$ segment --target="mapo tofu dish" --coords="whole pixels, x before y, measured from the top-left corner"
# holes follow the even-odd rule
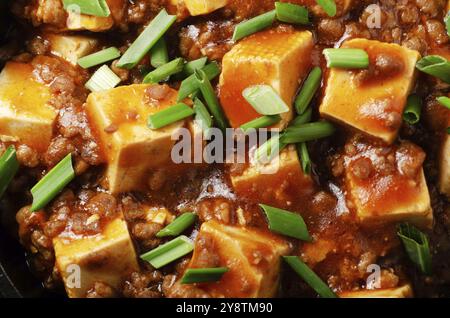
[[[1,3],[0,45],[0,208],[4,230],[21,242],[31,270],[45,288],[71,298],[126,297],[135,298],[278,297],[399,298],[450,296],[450,25],[450,3],[445,0],[71,0],[18,0]]]

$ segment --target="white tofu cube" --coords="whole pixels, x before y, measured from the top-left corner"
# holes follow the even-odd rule
[[[200,231],[196,239],[194,253],[188,268],[194,268],[205,267],[205,252],[218,257],[209,260],[217,259],[218,263],[207,265],[214,267],[226,267],[230,270],[218,282],[198,285],[213,297],[241,298],[258,297],[273,297],[278,288],[281,255],[287,255],[291,249],[288,243],[268,232],[242,227],[227,226],[214,221],[209,221],[202,224]]]
[[[0,74],[0,135],[6,136],[13,140],[27,145],[40,152],[44,152],[47,148],[51,140],[53,133],[53,125],[57,115],[56,111],[49,103],[51,97],[50,88],[34,79],[32,65],[28,64],[13,62],[8,62]]]
[[[354,39],[345,42],[341,47],[363,49],[368,53],[371,65],[368,70],[354,70],[334,68],[329,69],[325,94],[320,110],[321,114],[326,117],[381,139],[388,143],[392,143],[395,139],[401,126],[403,113],[407,98],[414,86],[417,72],[415,66],[420,57],[418,52],[397,45],[364,39]]]
[[[164,99],[159,101],[149,98],[144,91],[152,85],[140,84],[135,85],[124,86],[105,91],[91,93],[87,100],[87,111],[90,122],[99,137],[101,148],[108,164],[104,185],[114,194],[147,188],[147,180],[151,173],[152,169],[160,168],[173,164],[171,158],[171,151],[175,141],[171,137],[186,125],[184,120],[156,130],[150,129],[147,125],[148,116],[159,111],[176,104],[177,92],[170,88]]]
[[[279,156],[275,157],[271,162],[266,165],[256,162],[250,164],[241,172],[231,172],[230,176],[234,191],[241,197],[244,197],[258,203],[262,203],[276,206],[281,205],[287,208],[297,197],[312,194],[314,190],[314,182],[310,176],[304,174],[295,148],[294,146],[289,146],[280,152]]]
[[[413,291],[411,285],[407,284],[402,286],[394,288],[369,290],[351,291],[343,292],[339,294],[339,298],[413,298]]]
[[[254,119],[261,117],[245,99],[242,95],[243,90],[250,86],[260,84],[270,85],[280,96],[290,108],[289,112],[281,114],[282,120],[275,127],[284,128],[293,117],[293,100],[301,82],[307,75],[310,67],[313,44],[313,38],[310,31],[296,31],[277,28],[259,32],[240,41],[223,57],[222,72],[220,77],[219,92],[220,101],[226,115],[232,127],[236,128]]]
[[[98,40],[92,37],[87,36],[75,35],[49,34],[45,34],[45,39],[49,41],[50,45],[50,50],[52,54],[59,57],[64,59],[73,65],[77,65],[78,59],[89,54],[93,53],[96,48],[98,44]]]
[[[139,270],[136,253],[128,231],[126,222],[119,217],[106,225],[104,231],[99,235],[78,238],[59,236],[54,238],[53,242],[55,251],[56,265],[63,279],[67,293],[70,298],[81,298],[85,297],[87,292],[93,287],[95,282],[102,282],[107,284],[113,288],[120,290],[121,285],[126,278],[133,272]],[[79,274],[79,280],[74,276]]]
[[[348,194],[355,207],[357,215],[362,223],[400,222],[407,221],[422,227],[432,227],[433,217],[429,194],[422,166],[414,176],[402,173],[402,164],[416,160],[416,154],[400,151],[400,147],[396,146],[387,147],[375,145],[361,141],[356,144],[354,153],[345,155],[345,181]],[[421,150],[417,155],[424,154]]]

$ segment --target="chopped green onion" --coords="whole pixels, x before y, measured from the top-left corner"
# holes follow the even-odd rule
[[[198,86],[201,92],[203,97],[210,112],[213,116],[214,120],[219,128],[223,131],[228,127],[228,124],[220,104],[215,93],[213,88],[206,74],[203,70],[196,70],[194,75],[198,82]]]
[[[5,152],[4,152],[0,158],[0,199],[10,183],[17,172],[19,168],[19,163],[16,156],[16,152],[14,146],[9,146]]]
[[[258,113],[262,115],[275,115],[288,112],[290,107],[286,104],[272,87],[268,85],[254,85],[246,88],[242,93],[243,97],[247,100]]]
[[[307,227],[302,217],[298,214],[266,205],[260,203],[259,205],[265,213],[268,219],[269,229],[273,232],[298,239],[306,241],[311,241],[311,237],[308,232]]]
[[[328,285],[303,262],[296,256],[283,256],[283,258],[298,275],[311,287],[323,298],[337,298],[336,294],[330,289]]]
[[[44,207],[59,193],[63,190],[65,186],[71,182],[75,177],[75,173],[72,164],[72,156],[73,155],[69,154],[62,160],[41,179],[31,190],[33,201],[31,211],[36,211]]]
[[[93,16],[104,17],[108,17],[111,13],[106,0],[63,0],[63,5],[65,10]],[[56,8],[53,9],[56,10]]]
[[[281,116],[279,115],[267,115],[255,119],[244,124],[239,127],[245,132],[250,129],[258,129],[268,127],[273,125],[281,121]]]
[[[263,163],[267,163],[269,162],[284,149],[287,145],[287,144],[280,142],[281,135],[276,135],[269,139],[264,143],[256,149],[254,156],[256,162]]]
[[[298,116],[290,123],[289,127],[296,127],[310,122],[312,117],[312,108],[310,107],[309,106],[303,114]]]
[[[305,142],[323,138],[330,136],[335,132],[335,127],[330,123],[326,121],[321,121],[317,122],[309,123],[293,127],[288,127],[280,138],[280,142],[288,144],[294,143]]]
[[[102,64],[120,57],[120,52],[117,48],[113,47],[108,48],[89,55],[85,56],[77,60],[78,65],[85,69],[98,65]]]
[[[156,269],[158,269],[188,254],[194,249],[194,245],[188,237],[182,235],[140,256],[141,259],[148,262]]]
[[[333,17],[335,16],[337,12],[337,8],[336,4],[334,0],[316,0],[317,4],[326,12],[328,16]]]
[[[445,58],[441,56],[435,55],[426,56],[417,62],[416,68],[425,73],[436,77],[442,80],[447,83],[450,83],[450,62]]]
[[[203,268],[187,269],[183,276],[181,280],[181,284],[187,284],[202,283],[215,282],[221,280],[222,276],[228,271],[228,267],[218,267],[216,268]]]
[[[172,15],[168,15],[165,9],[162,9],[160,12],[151,22],[128,49],[119,61],[118,60],[117,66],[121,68],[130,69],[136,66],[149,51],[164,34],[176,20],[176,16]]]
[[[446,26],[447,35],[450,36],[450,12],[449,10],[445,16],[444,21],[444,22]]]
[[[255,17],[251,19],[240,23],[235,27],[232,39],[233,41],[237,41],[252,34],[262,30],[272,25],[275,19],[277,11],[273,10],[268,12],[261,15]]]
[[[208,58],[207,57],[203,57],[196,60],[191,61],[185,64],[183,71],[183,73],[186,77],[191,75],[194,74],[195,70],[202,69],[206,64],[208,60]]]
[[[182,71],[184,66],[185,62],[183,58],[177,58],[168,63],[165,64],[152,71],[146,75],[143,81],[143,83],[158,83],[165,80],[170,76],[174,74],[176,74]]]
[[[408,255],[411,261],[425,274],[430,275],[432,270],[431,261],[432,259],[429,246],[428,237],[423,233],[413,226],[406,223],[400,225],[398,231],[398,235],[401,239]]]
[[[330,48],[323,51],[327,61],[327,67],[330,68],[362,69],[369,67],[369,57],[366,51],[361,49],[345,48]]]
[[[199,89],[198,82],[194,73],[192,75],[186,78],[181,84],[178,95],[177,101],[180,101],[186,98],[195,92]],[[215,61],[203,67],[201,70],[204,71],[210,81],[214,78],[221,73],[218,65]]]
[[[107,65],[103,65],[103,66],[99,68],[87,82],[86,81],[85,87],[91,91],[96,92],[111,89],[115,87],[119,84],[121,80]]]
[[[192,213],[184,213],[178,217],[172,222],[156,234],[156,237],[160,238],[170,236],[175,236],[179,235],[192,225],[195,221],[197,217],[196,214]]]
[[[295,101],[295,106],[296,110],[299,115],[303,114],[311,102],[312,99],[320,86],[322,77],[322,71],[320,67],[314,67],[309,74],[302,87]]]
[[[151,59],[150,64],[155,68],[157,68],[168,63],[169,59],[167,47],[164,37],[161,37],[154,45],[151,49],[150,52]]]
[[[309,175],[311,174],[312,166],[311,167],[311,162],[306,142],[302,142],[302,143],[297,144],[297,151],[300,157],[302,169],[304,173],[304,174]]]
[[[148,126],[152,129],[159,129],[186,118],[194,114],[194,110],[186,104],[182,103],[177,104],[169,107],[156,113],[149,116],[148,119]]]
[[[308,10],[304,6],[288,3],[275,2],[276,14],[278,20],[282,22],[296,24],[309,24]]]
[[[205,136],[207,136],[209,132],[209,130],[212,126],[213,125],[213,121],[211,116],[208,110],[201,100],[197,98],[194,99],[194,104],[193,108],[195,112],[195,120],[201,127],[203,131]]]
[[[404,121],[411,125],[413,125],[419,122],[420,120],[422,107],[422,103],[420,97],[414,94],[409,96],[407,100],[407,104],[404,111],[403,116]]]
[[[450,109],[450,98],[449,98],[445,96],[440,96],[442,97],[438,97],[437,100],[441,105],[449,109]]]
[[[450,134],[450,127],[447,127],[447,134]]]

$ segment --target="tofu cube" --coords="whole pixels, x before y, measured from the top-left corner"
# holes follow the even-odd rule
[[[413,298],[413,292],[412,288],[410,284],[407,284],[402,286],[394,288],[369,290],[351,291],[343,292],[339,294],[339,298]]]
[[[238,196],[243,197],[255,202],[271,205],[288,207],[290,203],[300,196],[312,194],[314,190],[314,182],[310,176],[304,174],[296,151],[295,147],[291,145],[281,151],[279,156],[275,157],[271,162],[265,165],[257,162],[251,163],[241,172],[231,172],[231,180],[234,191]]]
[[[441,193],[445,194],[446,196],[450,198],[450,135],[445,134],[441,152],[440,157],[440,179],[439,184]],[[450,120],[449,125],[450,127]]]
[[[183,0],[185,5],[189,11],[190,15],[195,16],[208,14],[214,11],[224,7],[228,4],[228,0]]]
[[[56,111],[49,103],[51,97],[50,88],[34,79],[33,72],[33,65],[15,62],[8,62],[0,74],[0,134],[20,143],[26,144],[39,152],[45,152],[51,140],[53,133],[53,125],[57,115]]]
[[[270,85],[290,107],[290,111],[281,115],[283,120],[273,127],[284,128],[293,117],[293,101],[301,81],[307,76],[311,63],[311,57],[313,45],[313,38],[310,31],[296,31],[277,28],[260,32],[246,38],[238,43],[223,57],[222,72],[220,77],[219,92],[220,101],[226,115],[232,127],[236,128],[254,119],[261,117],[245,99],[242,95],[243,90],[250,86],[260,84]]]
[[[87,100],[87,111],[90,122],[98,136],[101,148],[108,164],[104,184],[113,194],[147,188],[146,181],[151,173],[152,169],[161,168],[172,163],[171,156],[171,151],[175,141],[171,137],[186,125],[184,120],[156,130],[150,129],[147,125],[148,116],[176,104],[177,94],[175,90],[168,88],[168,92],[164,99],[159,101],[151,99],[146,95],[146,91],[151,85],[142,84],[128,85],[105,91],[91,93]]]
[[[93,53],[96,48],[98,44],[97,39],[88,36],[74,35],[50,34],[45,35],[45,39],[49,41],[51,53],[54,55],[64,59],[73,65],[77,65],[77,61],[82,57]]]
[[[92,288],[95,282],[102,282],[107,284],[113,288],[119,289],[124,280],[133,272],[139,269],[136,255],[132,241],[129,234],[126,222],[121,218],[117,218],[106,225],[104,231],[99,235],[76,238],[70,236],[66,237],[62,234],[53,240],[56,260],[56,265],[63,279],[67,293],[70,298],[81,298],[85,297],[87,292]],[[73,275],[79,274],[79,282]]]
[[[341,47],[363,49],[368,53],[371,67],[367,70],[353,70],[334,68],[329,70],[324,98],[319,110],[323,116],[354,128],[381,139],[388,143],[392,143],[395,139],[401,126],[403,113],[407,98],[415,84],[416,74],[415,64],[421,58],[418,52],[397,45],[364,39],[354,39],[345,42]]]
[[[96,32],[100,32],[105,31],[111,29],[114,25],[116,21],[120,21],[124,15],[126,4],[126,0],[108,0],[106,1],[111,12],[110,16],[106,17],[100,17],[81,14],[72,11],[68,11],[67,22],[67,29],[72,31],[85,30]]]
[[[312,14],[318,17],[323,18],[328,18],[328,14],[324,11],[320,5],[318,5],[316,0],[281,0],[281,2],[285,2],[297,4],[302,6],[306,6]],[[359,4],[359,2],[355,0],[335,0],[336,5],[337,9],[336,17],[340,17],[346,14],[353,8],[355,4]]]
[[[432,227],[433,217],[429,194],[422,166],[419,166],[412,176],[406,169],[408,163],[416,161],[418,157],[424,155],[419,147],[402,145],[389,147],[363,142],[352,144],[356,152],[345,155],[345,181],[348,194],[355,207],[356,213],[361,222],[366,224],[371,223],[398,222],[408,221],[422,227]],[[410,151],[404,149],[415,149]]]
[[[288,243],[268,232],[242,227],[227,226],[214,221],[209,221],[202,224],[195,243],[194,253],[188,268],[217,267],[226,267],[230,270],[225,273],[220,281],[212,283],[197,285],[214,297],[239,298],[274,297],[278,287],[280,267],[280,256],[287,255],[291,249]],[[218,262],[213,264],[205,264],[205,253],[214,256],[206,261]]]

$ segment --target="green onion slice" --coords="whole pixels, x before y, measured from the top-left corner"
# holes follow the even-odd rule
[[[89,55],[85,56],[77,60],[78,65],[85,69],[98,65],[102,64],[120,57],[120,52],[117,48],[113,47],[108,48]]]
[[[63,5],[65,10],[68,11],[84,14],[93,16],[104,17],[108,17],[111,13],[106,0],[63,0]]]
[[[183,74],[187,77],[193,74],[194,74],[195,70],[198,70],[204,68],[208,60],[208,58],[207,57],[203,57],[196,60],[190,61],[186,63],[183,70]]]
[[[228,124],[220,104],[208,77],[203,70],[196,70],[194,75],[197,80],[199,88],[210,112],[213,116],[214,120],[219,128],[224,132],[228,126]]]
[[[269,229],[273,232],[301,240],[308,241],[312,240],[307,229],[307,227],[302,217],[298,214],[266,205],[262,204],[258,204],[265,213],[268,219]]]
[[[327,62],[327,67],[330,68],[360,69],[364,69],[369,67],[369,57],[366,51],[361,49],[345,48],[330,48],[324,50],[323,53],[325,55]]]
[[[450,135],[450,127],[447,127],[447,131],[446,129],[448,135],[449,133]]]
[[[320,67],[314,67],[309,74],[302,87],[295,101],[295,106],[296,110],[299,115],[303,114],[308,107],[317,91],[320,86],[322,77],[322,71]]]
[[[5,152],[4,152],[0,158],[0,198],[2,197],[6,190],[9,184],[12,180],[17,172],[19,168],[19,163],[16,156],[16,152],[14,146],[9,146]]]
[[[235,27],[232,39],[233,41],[237,41],[243,38],[262,30],[272,25],[275,19],[276,15],[276,9],[268,12],[261,15],[255,17],[251,19],[240,23]]]
[[[445,58],[441,56],[435,55],[426,56],[417,62],[416,68],[425,73],[436,77],[442,80],[447,83],[450,83],[450,62]]]
[[[287,144],[305,142],[328,137],[332,135],[335,131],[335,127],[330,123],[326,121],[320,121],[318,122],[308,123],[301,125],[293,127],[288,127],[280,138],[280,142]]]
[[[334,0],[316,0],[317,4],[325,11],[328,16],[333,17],[335,16],[337,12],[337,8],[336,4]]]
[[[268,85],[254,85],[246,88],[242,93],[243,97],[247,100],[258,113],[262,115],[275,115],[288,112],[290,107],[286,104],[272,87]]]
[[[290,123],[289,127],[297,127],[310,122],[312,117],[312,108],[310,107],[308,107],[304,112],[303,114],[298,116]]]
[[[228,267],[218,267],[216,268],[203,268],[187,269],[183,276],[181,280],[181,284],[187,284],[202,283],[215,282],[221,280],[222,276],[228,271]]]
[[[209,132],[209,129],[212,128],[213,122],[212,118],[208,110],[201,100],[199,98],[195,98],[194,100],[194,104],[193,108],[195,112],[195,121],[199,124],[202,129],[204,133],[204,136],[208,136]]]
[[[268,127],[276,124],[281,121],[281,116],[279,115],[267,115],[255,119],[244,124],[239,127],[245,132],[250,129],[258,129]]]
[[[140,256],[141,259],[150,263],[154,268],[158,269],[188,254],[195,248],[191,240],[187,236],[182,235]]]
[[[450,98],[449,98],[445,96],[440,96],[442,97],[438,97],[437,100],[441,105],[449,109],[450,109]]]
[[[275,2],[276,14],[278,20],[282,22],[294,24],[309,24],[308,10],[304,6],[288,3]]]
[[[70,183],[75,177],[75,173],[72,164],[72,156],[73,155],[69,154],[62,160],[41,179],[31,190],[33,201],[31,211],[36,211],[44,207],[62,191],[66,185]]]
[[[404,121],[411,125],[413,125],[419,122],[421,117],[422,103],[420,97],[414,94],[409,96],[407,100],[407,104],[404,111],[403,116]]]
[[[197,216],[193,213],[184,213],[178,217],[172,222],[156,234],[156,237],[160,238],[170,236],[175,236],[179,235],[192,225],[196,220]]]
[[[87,82],[86,81],[85,87],[91,91],[96,92],[111,89],[117,86],[121,81],[121,80],[107,65],[103,65],[103,66],[99,68]]]
[[[280,141],[281,137],[282,136],[278,134],[278,135],[272,137],[256,149],[254,156],[256,162],[263,163],[267,163],[271,161],[287,146],[287,144]]]
[[[399,226],[398,235],[401,239],[408,255],[411,261],[425,274],[430,275],[432,271],[431,267],[431,263],[432,259],[430,251],[428,237],[423,233],[413,226],[406,223],[404,223]]]
[[[128,49],[118,62],[116,66],[127,69],[131,69],[136,66],[149,51],[164,34],[176,20],[176,16],[172,15],[168,15],[165,9],[162,9],[160,12],[151,22]]]
[[[445,14],[444,23],[445,23],[448,36],[450,36],[450,11],[448,11],[446,15]]]
[[[156,113],[149,116],[148,119],[148,126],[152,129],[159,129],[186,118],[194,114],[194,110],[186,104],[182,103],[177,104],[169,107]]]
[[[309,175],[311,174],[312,168],[310,157],[306,142],[302,142],[302,143],[297,144],[297,151],[300,157],[302,169],[304,173],[304,174]]]
[[[155,68],[157,68],[168,63],[169,59],[167,47],[164,37],[161,37],[154,45],[151,49],[150,52],[151,59],[150,64]]]
[[[183,70],[184,64],[185,62],[183,58],[177,58],[168,63],[165,64],[152,71],[146,75],[143,81],[143,83],[158,83],[165,80],[172,75],[180,72]]]
[[[186,78],[181,84],[178,95],[177,101],[181,101],[197,91],[199,89],[199,85],[194,73],[192,75]],[[201,69],[206,75],[209,80],[213,80],[216,76],[220,74],[220,68],[216,62],[212,62]]]
[[[323,298],[337,298],[337,296],[321,278],[316,274],[302,261],[296,256],[283,256],[283,258],[298,275],[312,288]]]

